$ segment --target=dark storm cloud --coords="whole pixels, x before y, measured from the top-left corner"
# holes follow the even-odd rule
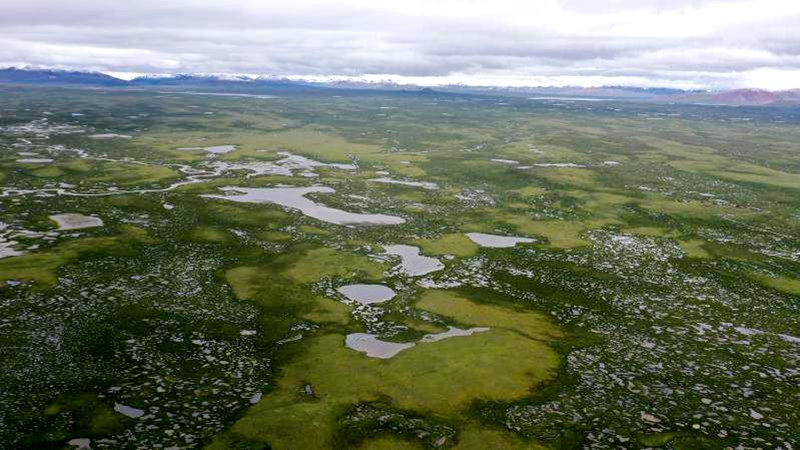
[[[571,0],[519,1],[504,0],[486,1],[461,0],[388,2],[372,0],[274,2],[270,1],[70,1],[32,0],[4,5],[0,20],[0,63],[96,69],[109,72],[174,73],[178,72],[263,74],[289,76],[349,76],[396,77],[424,83],[455,82],[505,84],[598,84],[615,83],[701,87],[757,85],[768,88],[790,88],[800,73],[800,5],[796,2],[759,0],[729,2],[710,1],[612,0],[603,2]]]

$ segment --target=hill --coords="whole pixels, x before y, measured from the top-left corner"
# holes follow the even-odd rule
[[[48,70],[12,68],[0,69],[0,83],[15,84],[64,84],[68,85],[72,84],[102,86],[125,86],[129,84],[128,82],[99,72],[67,71],[47,69]]]

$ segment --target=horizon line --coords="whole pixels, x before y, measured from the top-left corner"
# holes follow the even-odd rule
[[[5,64],[0,66],[0,70],[71,72],[77,73],[100,74],[125,82],[145,78],[168,78],[181,76],[218,78],[233,82],[239,81],[243,82],[265,80],[284,80],[320,84],[331,84],[347,82],[361,83],[369,85],[391,84],[401,87],[419,87],[423,88],[448,87],[480,88],[487,89],[532,89],[536,88],[567,89],[610,89],[617,88],[651,90],[665,89],[686,92],[708,92],[748,91],[782,92],[800,90],[800,88],[774,89],[756,86],[742,87],[683,87],[671,86],[666,83],[642,84],[630,84],[620,83],[614,84],[592,83],[582,84],[554,83],[550,84],[522,83],[507,84],[495,83],[475,83],[467,81],[452,82],[430,82],[429,80],[441,80],[444,76],[411,77],[402,75],[382,74],[342,75],[280,75],[264,73],[210,72],[132,72],[108,70],[92,68],[79,68],[59,66],[48,66],[28,64]],[[407,79],[424,79],[425,82],[414,82]]]

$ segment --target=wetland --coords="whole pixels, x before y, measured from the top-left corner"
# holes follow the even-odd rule
[[[800,111],[791,108],[574,101],[415,91],[208,92],[157,90],[0,87],[0,449],[504,449],[800,449]]]

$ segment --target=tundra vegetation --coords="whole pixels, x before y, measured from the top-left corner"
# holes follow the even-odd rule
[[[566,101],[422,92],[309,91],[271,97],[210,96],[150,91],[0,87],[0,449],[344,449],[800,448],[800,109]]]

